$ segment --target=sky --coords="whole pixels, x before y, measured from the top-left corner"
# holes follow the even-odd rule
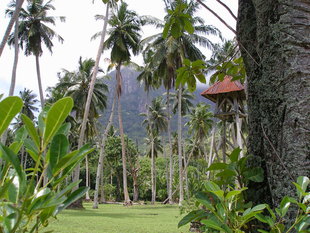
[[[40,64],[43,87],[44,91],[48,87],[56,84],[58,79],[57,74],[62,68],[72,71],[77,69],[79,57],[95,59],[100,39],[91,41],[91,36],[102,30],[103,21],[96,21],[93,17],[97,14],[105,15],[105,6],[101,0],[95,0],[93,4],[91,0],[54,0],[52,4],[56,7],[56,11],[51,11],[49,15],[66,17],[66,23],[56,21],[56,27],[52,27],[56,32],[64,38],[64,43],[62,44],[55,39],[53,41],[54,45],[52,54],[46,49],[43,50],[43,54],[40,58]],[[38,94],[37,80],[35,62],[35,57],[31,56],[27,57],[23,55],[23,51],[20,51],[19,61],[17,71],[17,78],[15,92],[15,96],[24,88],[32,89],[34,93]],[[164,2],[161,0],[126,0],[125,2],[129,5],[129,9],[134,10],[140,15],[151,15],[163,20],[165,14],[164,9]],[[0,93],[8,94],[10,84],[14,55],[14,49],[6,46],[0,60]],[[213,25],[222,31],[223,35],[226,39],[231,39],[235,36],[230,31],[205,9],[201,8],[198,14],[205,19],[206,24]],[[214,0],[207,0],[208,6],[214,10],[222,17],[233,27],[235,27],[235,22],[225,9]],[[8,17],[5,17],[4,13],[10,0],[0,0],[0,39],[2,39],[8,23]],[[221,0],[225,3],[237,14],[237,0]],[[155,33],[155,28],[148,26],[143,29],[142,37],[144,38]],[[103,59],[109,57],[108,51],[105,51],[101,58],[100,67],[107,67]],[[133,61],[142,64],[141,56],[133,57]],[[210,56],[210,51],[203,50],[206,55]]]

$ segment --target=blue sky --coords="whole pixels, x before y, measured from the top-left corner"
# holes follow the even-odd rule
[[[63,68],[70,70],[76,69],[79,57],[88,58],[95,58],[98,46],[99,40],[94,41],[90,41],[90,37],[95,33],[101,30],[103,21],[95,21],[94,14],[105,14],[105,7],[100,0],[95,0],[93,5],[91,0],[54,0],[53,3],[57,10],[50,14],[57,16],[66,16],[66,23],[57,22],[55,30],[65,39],[63,44],[58,43],[55,39],[54,44],[52,56],[49,51],[45,50],[40,60],[42,77],[44,90],[49,86],[53,86],[57,81],[57,73]],[[38,94],[35,65],[35,58],[32,56],[26,58],[21,50],[17,74],[17,83],[15,93],[16,94],[25,87],[32,90]],[[164,5],[162,0],[154,0],[150,1],[144,0],[126,0],[130,8],[136,11],[140,15],[151,15],[163,19],[164,15]],[[12,69],[14,55],[14,51],[7,46],[0,58],[0,93],[8,93]],[[225,38],[231,39],[234,35],[214,17],[208,12],[202,8],[199,14],[204,18],[207,24],[215,25],[222,31]],[[4,12],[10,0],[0,0],[0,37],[1,40],[9,19],[4,17]],[[223,8],[213,0],[208,0],[210,7],[215,10],[234,27],[236,23]],[[235,13],[237,10],[237,0],[223,0]],[[148,36],[154,33],[154,29],[147,26],[144,30],[144,37]],[[135,57],[134,61],[141,64],[141,57]],[[105,51],[102,58],[109,57],[108,51]],[[101,59],[101,67],[105,66],[103,59]],[[206,54],[210,53],[206,50]]]

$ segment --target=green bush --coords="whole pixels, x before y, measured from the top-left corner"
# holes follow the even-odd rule
[[[62,124],[71,111],[74,101],[70,98],[63,98],[57,102],[48,109],[40,114],[38,120],[38,127],[26,116],[22,114],[22,119],[24,126],[15,132],[15,140],[8,146],[0,144],[0,156],[1,160],[0,171],[0,232],[10,233],[21,232],[37,232],[42,227],[46,227],[49,223],[49,218],[54,217],[69,205],[84,195],[88,188],[81,187],[75,190],[80,181],[74,182],[67,186],[62,188],[61,185],[65,178],[86,155],[93,150],[87,145],[75,151],[69,152],[69,143],[67,137],[70,128],[70,124]],[[0,102],[0,135],[6,131],[11,121],[20,111],[23,104],[21,99],[17,97],[9,97]],[[18,158],[18,153],[23,145],[33,160],[34,166],[24,170]]]

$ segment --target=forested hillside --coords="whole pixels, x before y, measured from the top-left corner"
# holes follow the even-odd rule
[[[145,107],[148,101],[150,102],[153,99],[158,96],[163,96],[163,98],[166,98],[164,87],[156,90],[152,90],[148,93],[144,92],[143,85],[137,81],[138,72],[128,68],[122,68],[123,84],[122,97],[121,101],[122,103],[123,121],[125,133],[131,138],[141,144],[144,142],[143,139],[146,135],[145,127],[142,126],[143,117],[139,115],[147,110]],[[115,77],[115,71],[109,72],[110,79],[106,81],[109,88],[108,101],[108,106],[104,112],[99,120],[102,126],[105,126],[108,119],[110,115],[112,102],[115,89],[116,82]],[[199,102],[209,103],[213,107],[213,103],[207,99],[201,96],[200,93],[207,88],[207,84],[203,86],[198,86],[196,91],[193,93],[195,97],[193,104],[195,105]],[[176,126],[177,121],[172,119],[172,131],[176,131],[177,125]],[[114,126],[118,127],[118,120],[116,115],[114,118]],[[171,92],[175,92],[172,89]],[[173,117],[176,119],[176,116]]]

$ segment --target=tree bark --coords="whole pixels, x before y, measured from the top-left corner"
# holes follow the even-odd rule
[[[169,175],[168,194],[168,199],[169,204],[173,204],[172,195],[173,174],[173,153],[171,135],[171,119],[170,100],[170,93],[168,88],[167,91],[167,128],[168,132],[169,150]]]
[[[86,175],[85,173],[86,177],[86,187],[90,187],[89,167],[88,156],[87,154],[85,157],[85,165]],[[85,195],[85,199],[86,201],[90,201],[89,191],[87,191]]]
[[[115,106],[117,96],[116,91],[115,92],[111,109],[111,112],[108,123],[104,132],[100,146],[100,151],[97,169],[96,177],[96,181],[94,197],[93,209],[97,209],[98,207],[98,198],[101,174],[103,169],[103,163],[105,152],[105,144],[108,134],[113,122]]]
[[[94,87],[96,80],[99,67],[99,64],[101,56],[102,55],[104,46],[103,46],[106,33],[107,29],[108,20],[109,12],[109,4],[106,4],[106,16],[103,27],[101,35],[101,38],[98,50],[94,68],[91,81],[89,85],[88,95],[87,98],[82,122],[81,127],[80,134],[78,142],[78,148],[81,148],[84,143],[85,132],[90,108],[90,105],[93,94]],[[75,181],[79,180],[80,166],[79,164],[75,169],[74,172],[74,177],[73,181]]]
[[[182,87],[179,87],[178,92],[178,151],[179,169],[179,205],[182,205],[182,203],[184,199],[183,180],[183,167],[182,148],[182,114],[181,110],[182,92]]]
[[[152,134],[151,139],[151,179],[152,193],[151,204],[155,204],[156,198],[156,189],[155,178],[156,180],[155,175],[155,165],[154,148],[154,138]]]
[[[262,202],[268,202],[277,207],[284,196],[295,196],[295,188],[292,183],[299,176],[310,176],[310,106],[310,65],[310,29],[309,25],[310,19],[310,6],[308,1],[302,0],[284,0],[274,1],[252,0],[239,0],[238,40],[242,43],[241,50],[244,60],[248,78],[248,104],[249,130],[249,153],[253,154],[262,165],[265,171],[266,178],[255,196]]]
[[[19,16],[20,11],[23,4],[24,0],[18,0],[16,3],[16,8],[10,20],[6,30],[4,36],[0,45],[0,58],[2,54],[5,46],[6,44],[12,29],[14,24],[18,18]]]
[[[138,170],[140,170],[136,168],[132,169],[134,170],[132,175],[133,177],[133,201],[136,202],[138,201],[139,195],[139,190],[138,186],[139,188],[138,179]]]
[[[16,81],[16,75],[18,62],[19,54],[19,41],[18,37],[19,27],[19,23],[18,16],[15,23],[14,40],[14,48],[15,52],[14,57],[14,61],[13,65],[11,81],[9,93],[9,96],[13,96],[14,94],[15,87]],[[16,6],[16,11],[17,9],[17,4]],[[18,2],[17,3],[18,5]]]
[[[43,91],[42,82],[40,70],[39,55],[35,55],[36,65],[37,79],[38,83],[39,93],[41,105],[41,109],[45,108],[44,107],[44,98]]]
[[[127,167],[126,160],[127,162],[126,153],[126,147],[124,138],[124,134],[122,118],[121,99],[121,94],[122,93],[118,92],[118,109],[119,127],[121,140],[122,148],[122,157],[123,177],[123,185],[124,199],[124,203],[127,205],[131,203],[128,192],[127,177]],[[118,85],[120,85],[119,88],[121,88],[121,82],[122,84],[121,75],[121,66],[119,65],[117,66],[116,77]]]

